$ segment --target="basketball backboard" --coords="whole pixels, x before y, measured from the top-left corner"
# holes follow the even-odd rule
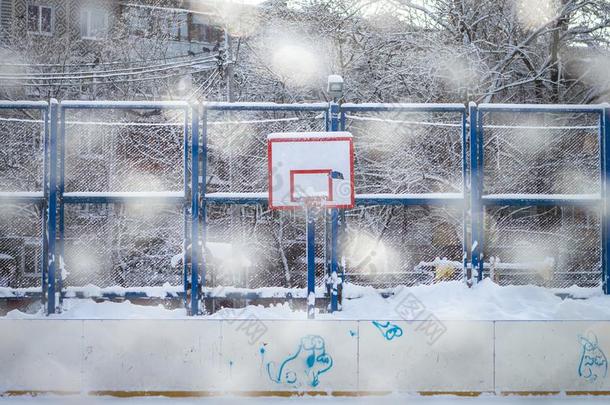
[[[268,135],[269,204],[272,209],[294,209],[308,205],[314,205],[326,208],[353,208],[354,202],[353,143],[351,134],[346,132],[295,132],[291,133],[276,133]]]

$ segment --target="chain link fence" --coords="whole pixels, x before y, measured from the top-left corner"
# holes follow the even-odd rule
[[[59,170],[64,175],[63,204],[63,251],[62,274],[64,287],[138,287],[182,284],[183,276],[182,252],[189,230],[184,205],[185,182],[191,163],[185,148],[191,144],[184,110],[110,108],[65,108]],[[463,246],[468,244],[463,205],[384,203],[383,198],[420,195],[432,198],[453,195],[463,203],[464,142],[462,114],[457,112],[385,111],[370,109],[344,112],[345,129],[354,135],[356,195],[379,199],[345,211],[339,242],[343,256],[339,259],[349,282],[381,288],[461,279],[464,267]],[[206,286],[304,288],[307,281],[305,219],[302,212],[270,211],[264,201],[267,191],[267,135],[274,132],[325,131],[327,118],[323,111],[211,110],[206,111],[207,161],[206,195],[253,196],[259,202],[237,203],[207,200],[205,240]],[[601,187],[599,114],[590,113],[482,112],[484,197],[540,197],[599,198]],[[501,284],[535,284],[549,287],[598,286],[601,280],[601,212],[597,204],[538,205],[485,204],[484,275]],[[45,135],[44,109],[0,109],[0,287],[37,287],[41,285],[44,224],[44,177]],[[328,212],[320,211],[316,225],[316,280],[321,287],[328,259]]]
[[[271,211],[266,204],[235,205],[231,204],[209,204],[207,208],[205,240],[206,286],[232,286],[250,288],[274,287],[301,288],[306,286],[307,275],[306,256],[305,218],[302,212]],[[325,131],[325,113],[320,111],[230,111],[208,110],[207,115],[207,193],[259,193],[266,197],[268,185],[267,152],[267,135],[276,132]],[[319,283],[323,282],[325,255],[324,238],[318,236],[316,244],[316,278]],[[317,221],[316,228],[317,235],[324,235],[324,221]]]
[[[184,110],[144,109],[65,109],[65,161],[65,198],[73,198],[65,204],[64,221],[64,287],[80,287],[91,285],[98,287],[140,287],[182,284],[183,271],[181,258],[185,233],[184,206],[169,198],[184,194],[185,165],[186,119]],[[118,202],[111,198],[118,196],[125,200]],[[142,197],[137,202],[129,201],[134,197]],[[146,203],[147,197],[155,197]]]
[[[40,287],[42,282],[43,230],[44,205],[43,194],[44,181],[45,125],[45,110],[38,108],[0,108],[0,287],[17,288]],[[15,197],[24,198],[24,203],[17,203]]]
[[[414,112],[398,111],[351,111],[346,114],[345,129],[353,134],[355,149],[355,182],[357,194],[397,196],[403,194],[415,194],[439,196],[448,193],[463,194],[463,125],[461,112]],[[353,283],[383,287],[402,285],[428,284],[443,280],[453,280],[462,278],[463,234],[463,216],[461,208],[439,207],[427,205],[361,206],[346,212],[346,226],[341,241],[345,258],[347,280]]]
[[[497,112],[482,113],[482,122],[484,165],[484,195],[514,198],[533,196],[538,197],[599,198],[602,186],[600,160],[600,114],[586,113]],[[601,229],[600,210],[597,206],[589,207],[535,205],[517,206],[487,206],[485,213],[485,240],[486,274],[502,285],[517,284],[533,284],[551,287],[568,287],[572,285],[587,287],[599,286],[601,279]]]

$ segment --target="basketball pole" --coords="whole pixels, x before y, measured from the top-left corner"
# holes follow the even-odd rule
[[[307,247],[307,309],[308,319],[315,319],[315,213],[305,204],[305,211],[307,223],[306,229]]]
[[[331,247],[330,246],[331,256],[329,272],[330,294],[330,312],[332,313],[339,310],[338,299],[338,249],[339,215],[339,210],[335,208],[330,209],[331,217],[331,235],[330,239]],[[330,102],[330,131],[340,131],[339,122],[340,108],[336,101]]]

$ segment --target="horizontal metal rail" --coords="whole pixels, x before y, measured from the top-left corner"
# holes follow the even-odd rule
[[[236,103],[220,102],[210,102],[202,104],[203,109],[210,111],[212,110],[219,111],[296,111],[294,112],[303,111],[315,111],[324,112],[328,109],[329,103],[303,103],[285,104],[269,103],[247,102]]]
[[[460,193],[435,193],[425,194],[355,194],[355,205],[448,205],[462,205],[464,200],[464,195]],[[209,204],[237,204],[241,205],[254,204],[268,204],[268,192],[260,192],[244,193],[216,192],[206,194],[203,199]]]
[[[67,192],[63,194],[63,202],[67,204],[88,203],[137,203],[148,202],[172,204],[182,203],[186,202],[185,193],[182,191],[178,192]]]
[[[66,109],[187,109],[190,107],[189,103],[182,101],[103,101],[93,101],[71,100],[65,100],[60,103],[61,108]]]
[[[494,194],[482,196],[482,200],[485,205],[499,205],[522,206],[530,206],[534,205],[543,206],[557,206],[561,205],[566,206],[598,206],[602,201],[601,195],[597,194],[564,194],[546,195],[532,194],[530,195],[524,194],[516,196],[511,194]]]
[[[407,103],[363,103],[359,104],[349,103],[345,103],[341,105],[341,112],[354,112],[359,111],[363,112],[367,111],[371,112],[382,111],[422,112],[466,112],[466,105],[454,103],[442,104]]]

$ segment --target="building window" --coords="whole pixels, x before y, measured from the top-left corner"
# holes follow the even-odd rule
[[[222,30],[213,26],[201,16],[197,15],[193,15],[193,20],[191,26],[191,38],[189,38],[193,41],[214,44],[222,41],[224,34]]]
[[[131,34],[143,36],[146,36],[150,30],[151,18],[150,10],[141,8],[133,8],[128,11],[127,15],[128,21],[128,26]]]
[[[170,38],[173,40],[177,40],[179,41],[184,40],[188,40],[188,23],[187,14],[183,13],[178,14],[174,14],[168,21],[170,29]]]
[[[82,39],[102,39],[106,34],[108,23],[108,17],[106,11],[96,9],[81,10],[80,31]]]
[[[52,34],[53,22],[53,11],[51,7],[39,5],[28,5],[28,17],[27,21],[28,25],[28,31],[33,33],[50,35]]]

